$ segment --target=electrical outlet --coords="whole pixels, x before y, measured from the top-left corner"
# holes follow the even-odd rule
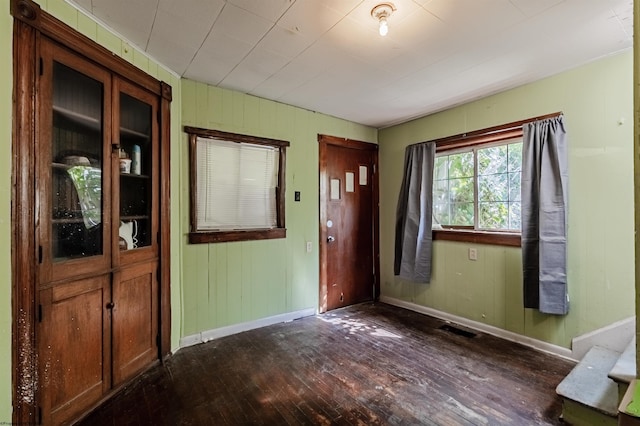
[[[313,242],[310,241],[306,242],[306,251],[307,253],[311,253],[313,248],[312,243]]]
[[[469,248],[468,253],[469,260],[476,261],[477,259],[477,249],[475,248]]]

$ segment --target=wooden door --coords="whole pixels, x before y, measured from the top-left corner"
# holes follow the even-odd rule
[[[117,385],[127,380],[159,358],[158,338],[158,217],[159,213],[158,176],[158,114],[159,102],[157,96],[127,82],[116,78],[113,85],[113,133],[116,137],[112,154],[113,160],[113,212],[118,227],[113,227],[112,245],[113,259],[113,284],[112,341],[113,383]]]
[[[110,311],[105,308],[110,302],[110,275],[103,275],[96,277],[86,278],[55,285],[39,292],[40,304],[40,320],[38,330],[39,375],[42,388],[41,413],[41,424],[63,424],[76,417],[90,406],[101,399],[103,395],[111,386],[110,373]]]
[[[36,196],[36,243],[38,247],[37,289],[38,321],[36,336],[38,351],[38,370],[42,392],[42,423],[47,424],[65,423],[99,400],[111,386],[110,358],[111,244],[111,205],[109,196],[111,189],[111,164],[108,146],[111,138],[110,111],[111,75],[104,70],[43,38],[41,53],[41,70],[38,85],[40,92],[36,99],[38,138],[35,168]]]
[[[114,274],[113,292],[112,326],[113,332],[113,379],[114,385],[118,385],[134,375],[158,359],[157,334],[158,336],[157,269],[157,262],[143,262],[121,270]]]
[[[320,312],[377,298],[379,286],[377,281],[378,261],[378,194],[377,177],[375,170],[377,163],[377,145],[325,136],[320,136],[320,200],[321,206],[320,241],[321,269]]]

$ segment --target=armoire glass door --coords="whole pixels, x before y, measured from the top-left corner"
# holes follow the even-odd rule
[[[103,160],[103,97],[104,89],[102,83],[87,76],[61,63],[53,61],[53,122],[51,156],[52,196],[51,245],[53,263],[76,258],[94,256],[103,253]]]
[[[151,239],[152,225],[151,221],[152,203],[152,184],[151,180],[152,170],[152,106],[125,93],[120,92],[120,124],[119,128],[120,140],[119,165],[120,187],[120,197],[119,250],[130,250],[145,247],[151,245]]]

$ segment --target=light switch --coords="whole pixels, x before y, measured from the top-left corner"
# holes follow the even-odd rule
[[[309,242],[306,242],[306,249],[307,253],[311,253],[313,248],[312,246],[312,242],[311,241],[307,241]]]

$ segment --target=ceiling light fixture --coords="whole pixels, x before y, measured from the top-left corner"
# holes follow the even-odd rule
[[[393,3],[381,3],[374,7],[371,11],[371,16],[379,21],[379,34],[382,36],[386,36],[388,32],[388,24],[387,20],[396,9]]]

